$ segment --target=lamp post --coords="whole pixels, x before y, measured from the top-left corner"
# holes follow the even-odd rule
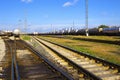
[[[85,14],[85,23],[86,31],[85,29],[86,35],[87,36],[89,36],[88,29],[88,0],[85,0],[85,10],[86,8],[85,12],[86,16]]]

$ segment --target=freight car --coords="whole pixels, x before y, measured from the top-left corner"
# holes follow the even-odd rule
[[[92,35],[109,35],[116,36],[120,35],[120,27],[112,27],[110,28],[90,28],[88,31],[89,34]],[[55,32],[50,32],[46,34],[50,35],[85,35],[86,33],[86,29],[76,29],[71,28],[67,29],[63,29]]]
[[[109,28],[103,28],[102,33],[106,35],[120,35],[120,27],[113,27]]]
[[[13,34],[15,38],[19,38],[20,36],[20,30],[19,29],[15,29],[13,32]]]

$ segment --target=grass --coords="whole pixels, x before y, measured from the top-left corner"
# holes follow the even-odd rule
[[[65,37],[72,38],[79,38],[92,39],[101,40],[114,41],[120,41],[120,36],[87,36],[89,37],[85,36],[76,36],[68,35]]]
[[[30,41],[31,39],[31,37],[26,35],[24,35],[20,37],[24,40],[26,40]]]
[[[68,39],[64,38],[59,38],[47,37],[43,36],[45,37],[39,36],[42,38],[55,42],[65,46],[67,46],[81,52],[84,52],[93,56],[95,56],[109,61],[120,65],[120,46],[118,45],[109,44],[105,43],[92,42],[80,40],[74,40],[67,38]],[[97,40],[99,38],[98,36]],[[103,37],[105,37],[104,35]]]

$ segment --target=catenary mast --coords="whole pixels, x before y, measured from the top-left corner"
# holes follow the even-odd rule
[[[85,24],[86,30],[85,33],[86,31],[86,36],[89,36],[88,29],[88,0],[85,0],[85,10],[86,8],[85,12],[86,16],[85,14]]]

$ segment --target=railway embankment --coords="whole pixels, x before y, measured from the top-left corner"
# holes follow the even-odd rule
[[[56,43],[69,47],[80,52],[83,52],[93,56],[101,58],[116,64],[120,64],[120,60],[119,55],[120,57],[120,53],[119,49],[120,51],[120,46],[118,45],[105,43],[93,42],[89,41],[77,40],[62,38],[56,38],[58,37],[54,38],[56,37],[52,38],[54,37],[39,36],[39,37],[50,41]],[[106,40],[112,41],[119,40],[119,37],[114,37],[116,38],[118,39],[114,39],[111,37],[112,38],[107,37],[103,37],[101,38],[100,39],[100,40],[104,40],[104,38],[108,39]],[[99,37],[95,38],[98,39],[99,39]],[[94,38],[96,37],[91,37]]]
[[[46,58],[53,62],[55,61],[52,61],[52,59],[56,60],[58,62],[61,64],[65,63],[65,65],[66,65],[66,62],[60,62],[60,61],[63,61],[63,60],[59,60],[60,58],[58,59],[58,57],[57,56],[54,56],[54,58],[52,58],[54,54],[53,54],[53,52],[49,51],[49,49],[48,49],[49,47],[52,47],[50,48],[51,50],[54,50],[56,53],[60,54],[60,56],[62,55],[63,56],[65,57],[66,55],[67,59],[70,59],[71,62],[72,60],[74,61],[77,62],[77,61],[82,61],[82,62],[78,62],[80,66],[81,63],[86,63],[86,62],[83,62],[83,57],[82,60],[78,60],[78,59],[80,59],[80,57],[79,58],[76,56],[75,55],[77,55],[77,54],[75,54],[70,56],[71,52],[68,51],[62,48],[59,47],[47,42],[44,42],[44,41],[40,41],[40,43],[39,43],[39,40],[37,39],[38,43],[36,43],[35,38],[33,37],[31,38],[31,40],[28,41],[29,44],[31,44],[33,47],[36,48],[37,50],[40,50],[40,54],[41,54],[47,57],[48,56],[48,58]],[[98,63],[95,62],[95,63],[94,62],[92,64],[90,63],[90,66],[87,65],[85,66],[85,65],[81,65],[82,66],[82,68],[86,68],[87,67],[88,68],[88,67],[92,69],[97,70],[98,68],[103,68],[99,70],[103,70],[102,72],[103,74],[100,73],[100,74],[99,73],[98,74],[96,73],[94,74],[94,71],[93,72],[91,72],[91,70],[90,70],[90,75],[91,75],[91,73],[93,73],[92,75],[94,74],[94,75],[99,75],[100,78],[102,78],[102,79],[110,80],[110,79],[113,80],[113,77],[110,76],[111,75],[111,68],[113,71],[116,71],[116,69],[114,70],[114,69],[112,69],[113,67],[106,68],[106,70],[104,70],[104,68],[101,67],[107,67],[104,64],[107,64],[107,63],[102,63],[102,62],[99,62],[102,63],[102,65],[100,64],[99,66]],[[77,73],[76,73],[76,75],[74,76],[72,75],[76,79],[76,78],[80,78],[77,76]],[[118,79],[118,75],[115,75],[116,77],[114,77],[114,79]],[[45,48],[45,46],[43,46],[45,44],[46,46],[48,46],[48,48]],[[83,74],[87,76],[89,74],[87,73],[87,75],[85,74]],[[106,76],[103,76],[103,74],[106,74]],[[40,46],[41,44],[43,44],[42,47]],[[65,69],[67,66],[64,66]],[[89,69],[86,70],[86,71],[89,71]],[[86,60],[86,56],[84,61]],[[97,69],[95,69],[95,65]],[[75,56],[74,59],[73,56]],[[50,60],[50,58],[52,58],[51,60]],[[71,63],[68,63],[68,64],[71,64]],[[75,71],[72,69],[72,71]],[[97,72],[100,72],[100,71],[97,71]],[[78,70],[77,72],[79,72]],[[95,78],[96,76],[94,76]],[[107,79],[109,77],[109,79]],[[44,47],[44,50],[43,47]],[[91,61],[91,58],[90,58]],[[77,61],[74,60],[77,60]],[[88,63],[89,61],[87,62]],[[53,41],[51,40],[53,42]],[[47,53],[47,52],[49,52]],[[88,58],[87,59],[88,60]],[[92,67],[92,66],[94,66]],[[40,44],[40,45],[39,44]],[[42,53],[43,53],[43,54]],[[68,53],[69,53],[69,54]],[[47,55],[47,56],[46,55]],[[79,55],[78,55],[79,56]],[[76,63],[77,64],[77,63]],[[73,68],[74,68],[74,67]],[[110,73],[109,73],[110,72]],[[116,73],[115,73],[116,74]],[[118,73],[119,74],[119,73]],[[110,74],[110,75],[109,74]],[[113,74],[114,75],[114,74]],[[92,76],[93,77],[93,76]],[[81,77],[80,77],[81,78]],[[85,78],[85,77],[84,77]],[[95,79],[96,80],[96,79]],[[98,80],[98,79],[97,80]]]

